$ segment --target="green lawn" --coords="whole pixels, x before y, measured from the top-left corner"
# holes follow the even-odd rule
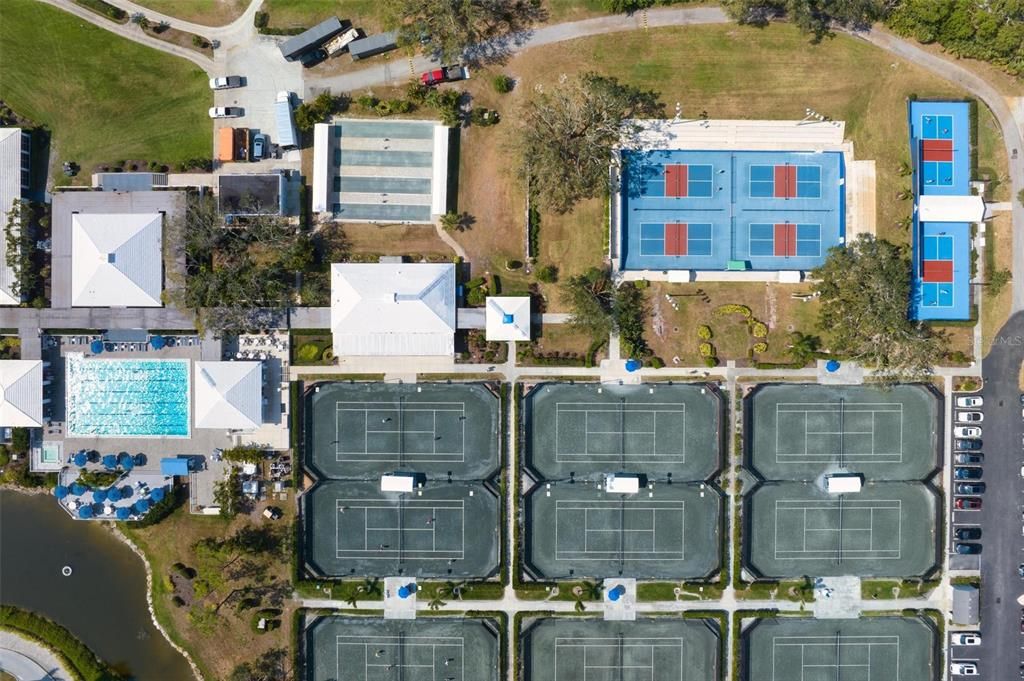
[[[46,126],[52,131],[54,151],[50,165],[58,169],[56,180],[64,181],[58,166],[62,160],[74,160],[83,167],[79,179],[86,182],[95,165],[123,160],[152,160],[169,164],[211,154],[211,127],[205,111],[213,103],[204,72],[190,62],[141,46],[49,6],[30,0],[4,0],[0,5],[0,63],[5,64],[0,83],[0,98],[18,113]]]
[[[218,26],[229,23],[245,12],[249,0],[137,0],[136,4],[149,8],[161,13],[203,25]]]
[[[340,19],[349,21],[355,26],[361,28],[368,33],[378,31],[382,28],[381,13],[383,8],[380,0],[265,0],[261,9],[270,15],[270,26],[277,28],[284,28],[301,26],[310,27],[332,16],[336,16]]]

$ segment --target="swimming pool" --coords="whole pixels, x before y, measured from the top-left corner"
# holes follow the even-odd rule
[[[69,354],[66,358],[66,430],[69,437],[188,437],[190,433],[190,381],[188,360],[123,360],[85,359],[81,354]]]

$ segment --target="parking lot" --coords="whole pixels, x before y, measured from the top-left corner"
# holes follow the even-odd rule
[[[969,393],[953,393],[953,415],[949,430],[953,443],[953,462],[947,483],[951,492],[951,531],[949,536],[950,570],[979,570],[982,552],[984,548],[981,518],[986,493],[984,431],[985,400],[981,394]],[[980,416],[981,420],[966,421]]]

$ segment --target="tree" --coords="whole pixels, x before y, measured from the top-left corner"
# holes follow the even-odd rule
[[[362,585],[359,587],[367,596],[372,597],[382,595],[382,587],[379,578],[374,577],[372,578],[365,578]]]
[[[888,5],[885,0],[723,0],[722,4],[727,13],[739,23],[760,26],[766,25],[773,19],[785,16],[805,33],[810,33],[815,42],[832,35],[831,26],[836,25],[855,27],[865,27],[877,20],[884,18],[887,13]]]
[[[285,663],[289,654],[282,648],[276,648],[268,651],[259,656],[255,661],[243,663],[235,667],[227,681],[284,681],[288,676],[285,669]]]
[[[870,235],[863,235],[845,247],[833,248],[824,264],[813,271],[812,277],[820,281],[813,287],[820,295],[819,328],[830,329],[832,351],[875,369],[876,375],[885,382],[897,382],[924,378],[930,375],[933,367],[943,356],[945,337],[921,323],[909,320],[907,315],[911,300],[911,265],[906,253],[898,246]]]
[[[562,288],[562,297],[571,314],[569,325],[586,333],[595,339],[608,337],[614,326],[611,316],[613,293],[609,272],[605,269],[592,267],[583,274],[571,276]]]
[[[547,283],[557,283],[559,270],[557,266],[553,265],[545,265],[537,270],[536,277],[540,282]]]
[[[220,516],[227,518],[231,518],[239,512],[242,501],[241,482],[238,469],[232,467],[227,478],[219,482],[214,485],[214,501],[220,508]]]
[[[450,211],[442,215],[440,219],[440,224],[445,231],[450,233],[455,231],[462,232],[468,230],[474,224],[475,220],[469,213],[465,212],[458,213]]]
[[[622,143],[638,130],[638,126],[626,124],[627,119],[660,116],[665,112],[657,93],[621,84],[618,79],[587,73],[572,79],[563,77],[558,85],[546,88],[528,101],[520,115],[510,151],[517,159],[518,173],[530,183],[534,199],[542,207],[561,213],[567,212],[580,200],[603,195],[608,189],[608,170],[613,146]]]
[[[250,447],[238,446],[223,451],[222,456],[224,460],[236,463],[258,463],[262,458],[262,450],[257,447]]]
[[[294,111],[294,119],[297,128],[304,132],[311,131],[316,124],[326,121],[332,114],[347,110],[349,101],[346,95],[334,96],[329,90],[319,93],[311,102],[305,102],[296,107]]]
[[[1001,269],[993,272],[989,275],[987,285],[992,295],[997,296],[1012,279],[1012,272],[1007,269]]]
[[[446,605],[446,603],[443,599],[441,586],[435,592],[435,594],[428,603],[428,608],[435,611]]]
[[[23,455],[28,453],[30,442],[29,433],[28,428],[18,427],[13,429],[12,428],[11,443],[10,449],[16,454]]]
[[[795,362],[804,365],[814,358],[821,346],[821,338],[814,335],[807,335],[795,330],[790,337],[790,344],[788,347],[788,352]]]
[[[523,33],[535,23],[546,19],[547,13],[538,0],[383,0],[386,27],[398,30],[398,44],[414,47],[422,43],[425,52],[444,61],[466,60],[472,63],[497,60],[507,55],[513,41],[520,40]]]
[[[612,303],[612,315],[615,328],[619,335],[623,352],[626,357],[643,357],[649,355],[650,351],[643,336],[645,324],[649,310],[643,290],[637,288],[633,282],[624,282],[615,291]]]

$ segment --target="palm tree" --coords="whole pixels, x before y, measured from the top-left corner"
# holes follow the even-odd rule
[[[429,601],[428,606],[431,610],[438,610],[447,604],[442,598],[440,591],[440,588],[435,593],[434,597]]]
[[[577,598],[574,607],[576,612],[581,613],[586,610],[586,606],[581,598]]]
[[[379,578],[373,577],[375,578],[365,578],[363,584],[358,588],[369,597],[372,597],[381,595],[382,591]]]
[[[584,581],[581,586],[582,593],[585,598],[589,600],[600,600],[602,593],[602,586],[596,582]]]
[[[822,342],[820,337],[806,334],[796,331],[791,334],[788,352],[795,362],[805,364],[812,359],[820,349]]]
[[[358,608],[358,591],[352,591],[347,594],[345,598],[345,602],[350,605],[354,609]]]
[[[444,583],[444,591],[458,600],[462,600],[462,593],[468,583],[465,581],[454,582],[450,580]]]

